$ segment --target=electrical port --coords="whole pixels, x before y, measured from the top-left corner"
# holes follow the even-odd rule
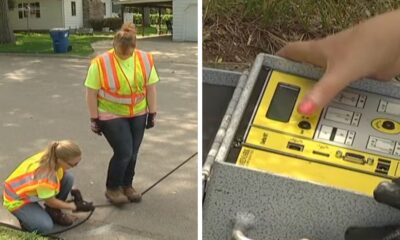
[[[329,159],[330,154],[322,152],[316,151],[314,150],[312,153],[316,155],[325,156],[323,157],[328,157]]]
[[[389,160],[378,158],[378,162],[377,167],[375,171],[377,173],[379,173],[387,175],[389,171],[391,162]]]
[[[296,143],[288,142],[287,148],[292,150],[299,151],[303,151],[304,147],[304,145],[298,144]]]
[[[344,157],[343,156],[343,160],[351,162],[360,164],[364,164],[366,163],[365,156],[353,153],[348,153],[350,152],[346,153]]]

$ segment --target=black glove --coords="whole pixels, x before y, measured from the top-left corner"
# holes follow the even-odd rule
[[[78,189],[74,189],[72,190],[71,191],[71,195],[73,196],[73,200],[76,206],[76,211],[81,211],[85,212],[90,211],[92,211],[96,208],[92,205],[94,204],[91,202],[84,201],[82,196],[79,190]]]
[[[400,181],[399,179],[395,179],[390,182],[385,181],[380,183],[375,189],[373,194],[376,201],[389,205],[398,209],[400,209]]]
[[[154,127],[155,123],[156,112],[152,113],[148,113],[146,123],[146,129],[149,129]]]
[[[79,212],[87,212],[92,211],[96,208],[94,207],[92,202],[82,201],[83,202],[81,202],[76,203],[75,201],[76,209],[76,211]]]
[[[92,131],[100,136],[102,135],[101,132],[99,125],[99,121],[101,121],[97,118],[90,118],[91,125],[91,129]]]
[[[73,200],[76,204],[76,202],[82,202],[83,200],[83,198],[79,189],[72,189],[71,192],[72,198],[73,196]]]
[[[365,227],[350,227],[346,230],[345,235],[345,240],[378,240],[376,239],[385,240],[394,240],[399,239],[399,231],[400,227],[395,225],[387,225],[387,226]]]

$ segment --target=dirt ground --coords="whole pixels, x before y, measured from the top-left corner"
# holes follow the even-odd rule
[[[398,8],[400,4],[399,0],[384,0],[370,1],[366,0],[352,1],[341,1],[329,0],[317,1],[271,0],[263,1],[249,0],[244,2],[239,0],[221,1],[209,0],[204,2],[203,11],[203,66],[233,70],[240,70],[247,69],[254,60],[257,54],[261,52],[273,54],[289,41],[303,40],[320,38],[342,30],[375,15]]]

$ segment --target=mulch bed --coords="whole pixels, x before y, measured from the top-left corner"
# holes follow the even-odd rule
[[[221,68],[233,70],[240,70],[247,69],[254,60],[257,54],[261,52],[273,54],[289,41],[310,39],[322,36],[322,34],[310,34],[308,33],[300,34],[295,30],[296,26],[291,26],[291,29],[265,28],[259,19],[244,21],[237,19],[220,16],[213,19],[206,19],[204,23],[203,32],[203,66],[213,67],[217,66]]]

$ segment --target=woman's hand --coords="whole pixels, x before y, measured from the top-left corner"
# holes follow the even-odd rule
[[[76,206],[74,202],[66,202],[62,200],[58,199],[54,197],[50,198],[45,200],[45,204],[52,208],[63,209],[76,210],[77,207]]]
[[[69,208],[70,210],[75,211],[77,210],[77,207],[75,203],[74,202],[70,202],[69,205],[70,205]]]
[[[99,124],[99,119],[97,118],[91,118],[90,121],[91,123],[90,128],[91,126],[91,131],[95,133],[100,136],[102,135],[101,130]]]
[[[149,129],[154,127],[155,125],[155,120],[156,114],[155,112],[153,113],[149,113],[147,114],[146,125],[146,129]]]
[[[352,82],[364,77],[369,77],[381,80],[390,80],[400,72],[400,31],[398,24],[400,21],[400,9],[392,12],[386,13],[370,19],[353,27],[322,39],[300,42],[293,42],[288,44],[276,53],[277,55],[297,61],[302,62],[306,62],[326,68],[325,74],[315,85],[312,89],[304,98],[299,105],[298,110],[301,114],[310,115],[314,113],[316,109],[325,107],[339,92]]]

